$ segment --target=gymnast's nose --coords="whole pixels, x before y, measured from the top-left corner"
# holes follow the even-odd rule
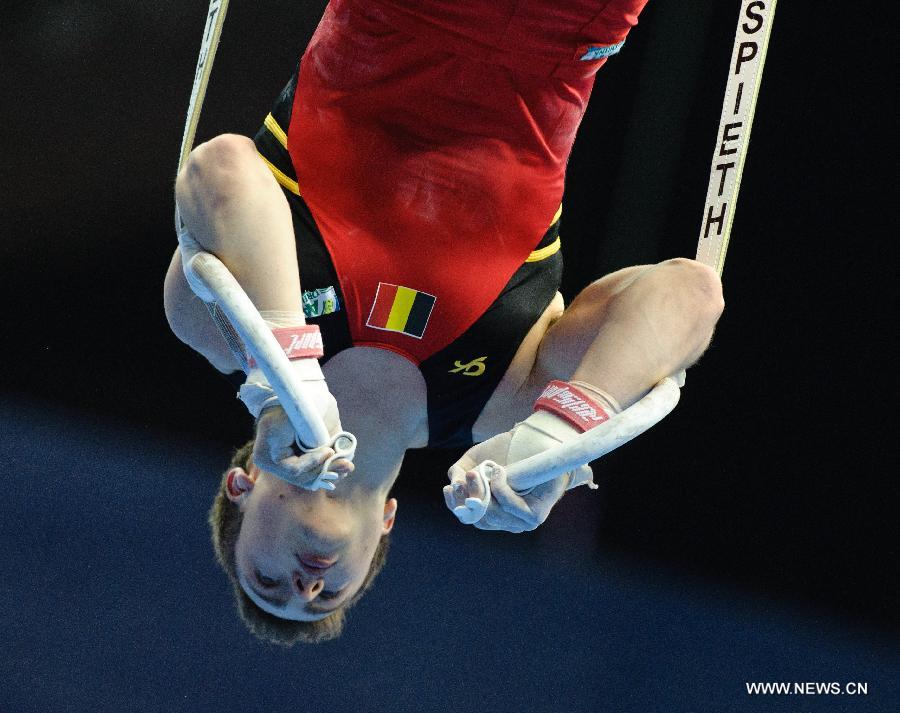
[[[324,587],[324,582],[322,578],[300,570],[294,572],[293,578],[295,589],[301,598],[307,601],[312,601],[321,592]]]

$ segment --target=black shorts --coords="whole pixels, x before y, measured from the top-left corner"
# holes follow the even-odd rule
[[[473,425],[506,371],[526,334],[549,305],[559,288],[562,275],[562,255],[559,249],[559,218],[547,230],[531,257],[512,276],[498,297],[474,323],[450,345],[426,359],[419,366],[427,387],[429,447],[453,448],[471,446]],[[284,90],[255,138],[256,147],[282,186],[292,212],[302,290],[306,299],[318,293],[336,297],[338,310],[316,316],[307,315],[307,322],[320,325],[325,351],[322,364],[339,352],[353,346],[339,282],[326,247],[308,207],[300,196],[292,163],[284,143],[289,124],[296,78]]]

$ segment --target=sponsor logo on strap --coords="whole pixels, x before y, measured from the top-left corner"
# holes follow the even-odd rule
[[[317,325],[301,325],[294,327],[288,327],[276,328],[271,331],[289,360],[294,360],[306,358],[321,358],[324,354],[324,348],[321,333]],[[252,368],[256,366],[256,362],[252,355],[247,354],[248,365]]]
[[[486,356],[482,356],[465,363],[460,360],[454,362],[454,368],[448,371],[450,373],[460,373],[464,376],[480,376],[485,373],[486,367]]]
[[[598,405],[581,392],[565,382],[554,380],[549,383],[535,403],[534,409],[548,411],[568,421],[575,427],[585,431],[609,420],[609,415]]]
[[[290,359],[302,353],[313,351],[323,351],[323,345],[322,338],[320,332],[307,333],[295,333],[287,335],[289,340],[284,349],[286,356]]]

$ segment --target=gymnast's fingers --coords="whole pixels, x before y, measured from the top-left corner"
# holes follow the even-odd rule
[[[454,493],[454,486],[450,485],[443,486],[443,494],[446,506],[452,511],[457,505]]]
[[[481,500],[486,496],[486,491],[483,478],[474,470],[470,470],[464,474],[468,497],[473,497]]]
[[[491,493],[503,511],[521,521],[525,529],[533,529],[540,524],[540,519],[533,511],[526,500],[512,489],[507,482],[505,471],[498,468],[492,476],[491,485]]]
[[[341,475],[346,475],[352,473],[356,467],[353,462],[345,458],[338,458],[331,463],[329,467],[330,470]]]

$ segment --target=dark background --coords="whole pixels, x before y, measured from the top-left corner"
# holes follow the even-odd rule
[[[0,26],[0,214],[4,358],[0,447],[12,495],[0,504],[5,552],[0,558],[11,680],[11,709],[80,709],[80,684],[46,662],[63,638],[68,656],[85,657],[97,635],[109,646],[89,670],[92,707],[200,710],[214,698],[193,697],[216,680],[230,650],[260,656],[235,622],[219,623],[197,599],[215,595],[221,609],[228,606],[224,583],[213,570],[201,519],[229,450],[248,437],[250,421],[225,381],[170,334],[162,310],[162,279],[174,246],[172,185],[206,5],[163,1],[150,4],[57,2],[4,8]],[[523,585],[568,588],[533,562],[568,562],[576,545],[634,589],[618,602],[648,597],[648,582],[666,581],[691,602],[684,618],[654,599],[636,632],[620,619],[620,641],[638,647],[642,625],[656,650],[659,632],[676,620],[727,621],[744,600],[764,613],[748,627],[784,659],[740,633],[698,623],[670,661],[719,660],[730,645],[747,654],[731,662],[739,683],[756,657],[788,662],[836,651],[816,640],[804,654],[777,621],[806,621],[855,640],[872,658],[854,674],[861,680],[898,659],[897,512],[892,333],[896,331],[892,261],[896,162],[888,159],[895,135],[885,108],[897,100],[888,22],[852,14],[845,4],[793,0],[778,7],[723,280],[727,306],[710,350],[689,374],[681,403],[670,418],[596,465],[600,494],[571,493],[541,531],[521,538],[462,535],[440,503],[439,487],[456,452],[412,453],[397,488],[410,528],[436,548],[448,545],[429,529],[456,537],[471,563],[478,559],[503,553],[528,568]],[[613,268],[681,255],[693,257],[739,3],[651,1],[623,51],[602,70],[569,166],[563,222],[566,298]],[[226,131],[252,135],[286,80],[321,14],[323,3],[231,3],[196,142]],[[696,672],[648,662],[641,677],[614,653],[611,649],[589,654],[618,673],[606,682],[557,679],[561,699],[517,698],[493,689],[494,710],[649,710],[725,710],[750,705],[733,681],[706,695],[691,685]],[[412,588],[424,592],[423,617],[466,583],[442,559],[424,555],[402,532],[379,599],[388,619],[370,635],[402,627],[448,642],[454,632],[405,619],[394,607]],[[173,602],[155,605],[159,655],[170,663],[205,660],[204,674],[145,679],[132,699],[107,680],[126,681],[142,670],[138,600],[109,624],[102,614],[133,600],[126,583],[133,577]],[[453,670],[421,669],[400,698],[441,710],[439,691],[466,676]],[[350,655],[360,673],[370,641],[358,629],[352,641],[327,645],[336,661]],[[845,680],[842,648],[829,665],[806,671],[802,680]],[[503,651],[505,633],[482,644],[480,670]],[[93,620],[75,603],[100,577],[106,582],[88,604]],[[899,701],[882,690],[864,710],[891,710]],[[579,647],[557,631],[553,644],[564,655]],[[345,706],[363,711],[379,697],[374,693]],[[478,596],[512,597],[499,583]],[[655,698],[654,676],[675,676]],[[446,663],[448,652],[436,645],[426,654]],[[790,678],[777,666],[763,681]],[[579,582],[603,582],[588,571]]]

